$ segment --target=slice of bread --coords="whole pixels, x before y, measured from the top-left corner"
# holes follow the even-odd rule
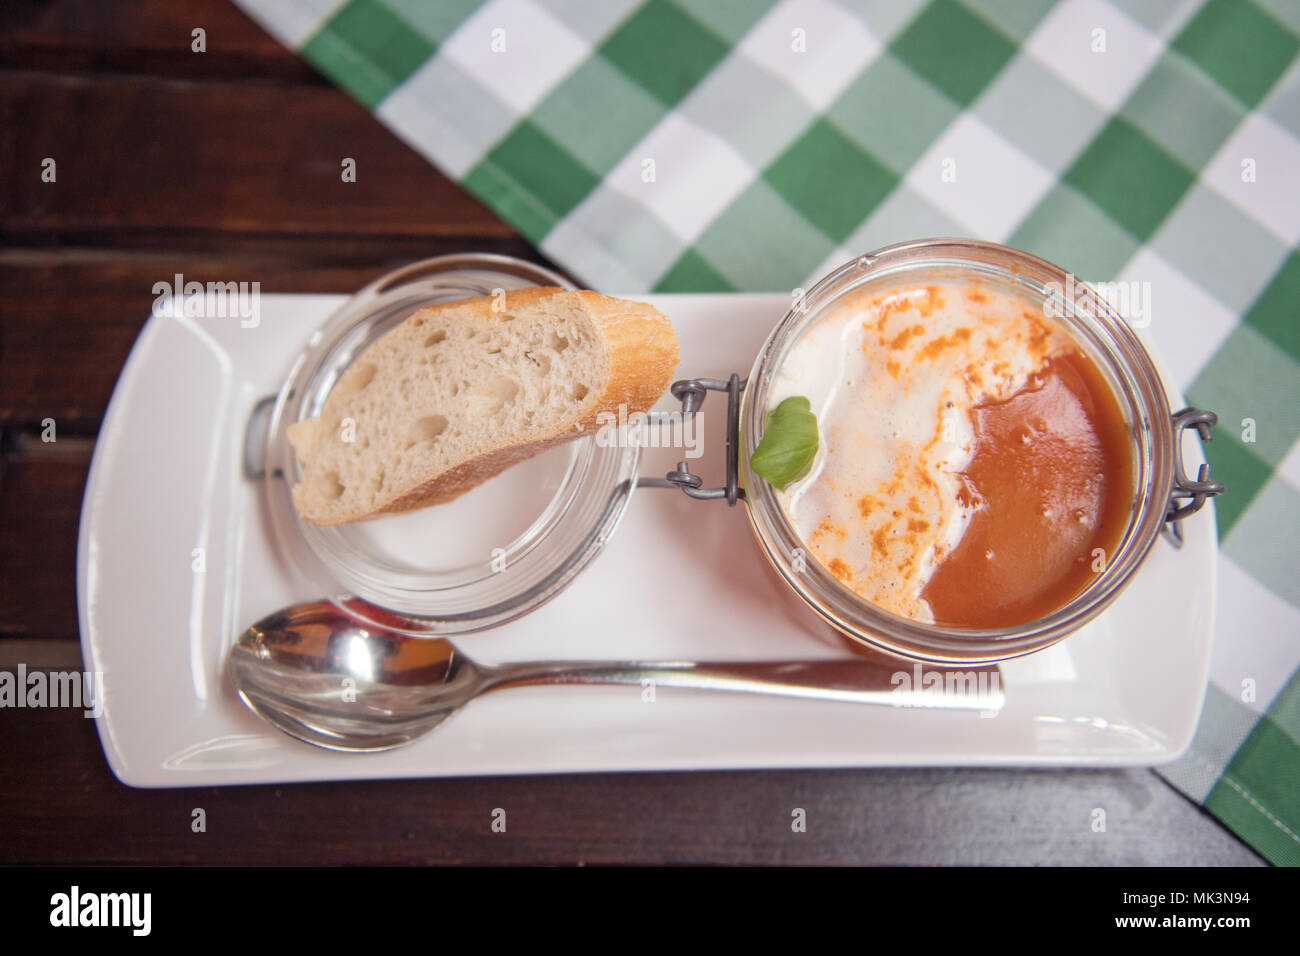
[[[422,309],[372,343],[343,373],[327,397],[319,417],[293,423],[286,433],[303,468],[291,495],[300,515],[322,526],[351,522],[449,501],[517,463],[559,443],[581,436],[597,425],[597,415],[624,407],[628,415],[649,410],[668,388],[679,354],[670,321],[650,305],[611,298],[591,292],[542,287],[462,300]]]

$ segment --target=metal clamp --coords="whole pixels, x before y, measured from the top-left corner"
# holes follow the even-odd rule
[[[1189,428],[1194,428],[1203,443],[1212,440],[1211,428],[1218,422],[1216,413],[1188,406],[1174,414],[1173,458],[1174,474],[1162,535],[1176,548],[1181,548],[1183,543],[1182,519],[1200,510],[1206,500],[1224,493],[1224,482],[1212,480],[1210,465],[1206,463],[1200,466],[1196,480],[1187,477],[1182,455],[1182,433]]]
[[[673,383],[670,393],[681,402],[683,416],[693,416],[703,404],[709,391],[726,392],[728,397],[725,456],[726,472],[726,486],[702,489],[703,478],[691,472],[687,460],[678,461],[676,470],[668,473],[664,478],[643,477],[637,482],[644,487],[677,488],[693,499],[726,499],[728,506],[733,506],[745,496],[738,483],[738,453],[737,444],[739,421],[739,397],[747,382],[734,373],[726,381],[706,378],[681,380]]]

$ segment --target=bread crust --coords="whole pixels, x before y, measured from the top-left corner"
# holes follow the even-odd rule
[[[537,308],[556,295],[580,297],[605,344],[610,367],[604,389],[558,429],[529,442],[498,446],[412,486],[394,490],[376,508],[326,517],[303,514],[297,487],[293,498],[301,516],[323,526],[342,524],[410,511],[451,501],[514,465],[554,447],[591,433],[605,413],[618,414],[621,405],[629,416],[648,411],[669,388],[679,357],[676,335],[668,319],[649,304],[613,298],[585,290],[573,292],[555,287],[538,287],[504,292],[504,308],[493,308],[499,297],[483,296],[427,307],[407,318],[403,324],[434,319],[445,309],[472,309],[476,320],[489,322],[501,316]],[[303,442],[315,451],[317,440]]]

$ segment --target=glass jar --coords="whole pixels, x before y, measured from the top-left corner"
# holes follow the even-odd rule
[[[1152,359],[1129,324],[1087,286],[1060,268],[1027,253],[986,242],[946,239],[914,241],[890,246],[846,264],[818,282],[771,332],[744,383],[727,382],[736,421],[730,488],[713,490],[733,502],[743,496],[757,543],[783,581],[822,619],[849,638],[881,651],[911,659],[945,663],[991,663],[1031,653],[1055,643],[1101,613],[1125,587],[1169,521],[1173,543],[1180,542],[1177,522],[1223,489],[1203,465],[1196,481],[1186,478],[1181,461],[1181,435],[1184,428],[1196,428],[1205,439],[1216,416],[1190,408],[1173,416]],[[996,629],[957,628],[918,622],[889,612],[861,598],[813,558],[780,505],[772,485],[750,472],[748,462],[761,438],[769,406],[769,390],[793,344],[827,309],[852,293],[901,280],[919,284],[942,279],[970,279],[1029,297],[1057,320],[1102,373],[1118,400],[1132,443],[1135,491],[1127,525],[1113,556],[1078,596],[1046,617],[1019,626]]]
[[[291,423],[318,415],[333,385],[354,359],[376,339],[421,308],[468,297],[539,285],[575,288],[560,275],[532,263],[494,254],[465,254],[426,259],[381,277],[350,298],[314,333],[292,367],[265,421],[255,413],[248,434],[266,436],[261,471],[269,517],[280,549],[320,591],[363,622],[414,636],[458,634],[496,626],[535,609],[573,581],[601,550],[626,509],[635,482],[639,448],[599,446],[594,434],[557,447],[514,467],[454,501],[431,508],[349,524],[322,527],[299,517],[290,494],[301,470],[285,432]]]

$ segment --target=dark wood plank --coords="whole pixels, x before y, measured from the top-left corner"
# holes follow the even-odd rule
[[[515,233],[493,213],[390,134],[360,106],[333,88],[210,81],[199,83],[139,76],[66,76],[29,72],[0,72],[0,117],[4,129],[23,133],[6,136],[0,202],[1,241],[10,246],[65,242],[71,232],[110,247],[124,232],[166,229],[171,240],[185,231],[337,236],[510,237]],[[342,159],[356,160],[357,182],[342,182]],[[52,184],[41,180],[44,159],[55,159],[57,178]]]
[[[58,440],[49,444],[24,436],[4,435],[0,463],[0,596],[0,637],[76,639],[78,632],[76,597],[76,554],[80,507],[90,458],[91,440],[59,435]]]
[[[1259,865],[1259,857],[1148,771],[882,770],[661,773],[372,782],[146,791],[126,789],[110,775],[92,722],[71,709],[6,711],[6,744],[0,755],[0,820],[5,821],[0,863],[435,864],[720,863],[724,864]],[[494,808],[506,810],[506,833],[492,833],[490,826]],[[1092,831],[1092,810],[1107,810],[1107,833]],[[807,832],[791,832],[792,810],[805,809]],[[195,807],[206,811],[206,833],[190,830]]]
[[[34,431],[45,417],[57,419],[61,434],[93,435],[97,432],[119,372],[152,307],[154,282],[171,282],[176,273],[197,281],[259,281],[263,292],[353,292],[376,277],[404,263],[429,256],[478,251],[493,252],[548,263],[519,238],[448,237],[429,239],[372,237],[321,242],[305,238],[242,236],[224,238],[214,233],[204,243],[221,248],[211,252],[145,250],[128,252],[75,249],[48,251],[25,249],[0,250],[0,428]],[[151,241],[166,244],[166,235],[155,234]]]
[[[66,434],[96,434],[113,389],[129,351],[151,311],[153,283],[168,280],[177,272],[197,281],[262,281],[263,291],[351,291],[383,272],[383,267],[297,270],[291,261],[276,263],[252,258],[154,254],[106,256],[99,262],[61,261],[55,257],[11,256],[0,262],[0,296],[4,317],[0,325],[0,348],[5,374],[0,377],[0,425],[33,431],[44,418],[53,417]]]
[[[280,81],[322,85],[326,82],[295,54],[282,46],[228,0],[114,0],[110,4],[99,0],[8,0],[0,30],[0,66],[70,73],[107,72],[149,73],[194,79],[204,77],[275,79]],[[193,29],[206,30],[206,52],[196,53],[191,49]]]

